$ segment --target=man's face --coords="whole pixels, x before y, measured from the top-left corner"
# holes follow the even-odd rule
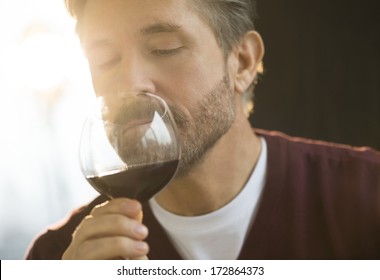
[[[107,103],[115,104],[128,95],[135,95],[140,92],[150,92],[158,95],[167,101],[172,110],[180,132],[182,151],[182,163],[179,174],[185,175],[230,127],[235,117],[235,106],[233,90],[230,84],[230,78],[223,54],[210,27],[190,8],[188,0],[89,0],[86,6],[81,31],[81,40],[88,59],[95,91],[98,96],[103,96]]]

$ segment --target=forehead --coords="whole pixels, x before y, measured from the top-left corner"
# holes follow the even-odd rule
[[[82,41],[86,42],[97,37],[101,37],[108,36],[110,32],[126,32],[130,35],[138,35],[143,28],[160,23],[167,23],[174,26],[189,26],[190,29],[194,21],[200,20],[191,7],[192,0],[106,0],[88,0],[86,5],[81,23],[80,33]]]

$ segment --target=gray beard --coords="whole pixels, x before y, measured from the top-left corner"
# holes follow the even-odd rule
[[[236,111],[234,94],[230,87],[230,82],[227,76],[224,76],[216,85],[213,89],[208,92],[194,107],[189,109],[189,111],[193,119],[191,122],[183,112],[174,106],[170,106],[174,118],[180,132],[181,154],[181,159],[176,177],[182,177],[188,175],[197,164],[201,163],[205,155],[230,128],[236,116]]]

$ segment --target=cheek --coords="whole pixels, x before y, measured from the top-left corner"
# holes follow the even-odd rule
[[[186,108],[194,107],[213,87],[222,78],[224,73],[222,65],[212,65],[215,64],[205,61],[197,61],[190,59],[177,65],[166,68],[161,68],[160,75],[155,83],[157,88],[157,92],[164,94],[173,104],[177,104]]]
[[[92,82],[94,90],[97,96],[101,95],[104,96],[117,92],[117,85],[119,84],[117,80],[117,74],[113,71],[108,72],[110,73],[104,74],[99,74],[95,72],[97,71],[91,71]]]

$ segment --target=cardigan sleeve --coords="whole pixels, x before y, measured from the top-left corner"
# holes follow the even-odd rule
[[[99,196],[89,204],[78,209],[71,213],[69,217],[62,222],[55,226],[50,227],[49,229],[37,237],[31,244],[25,255],[25,259],[30,260],[58,260],[62,259],[63,254],[69,245],[72,239],[72,235],[76,228],[80,223],[91,211],[95,206],[105,201],[106,199],[105,197]]]

